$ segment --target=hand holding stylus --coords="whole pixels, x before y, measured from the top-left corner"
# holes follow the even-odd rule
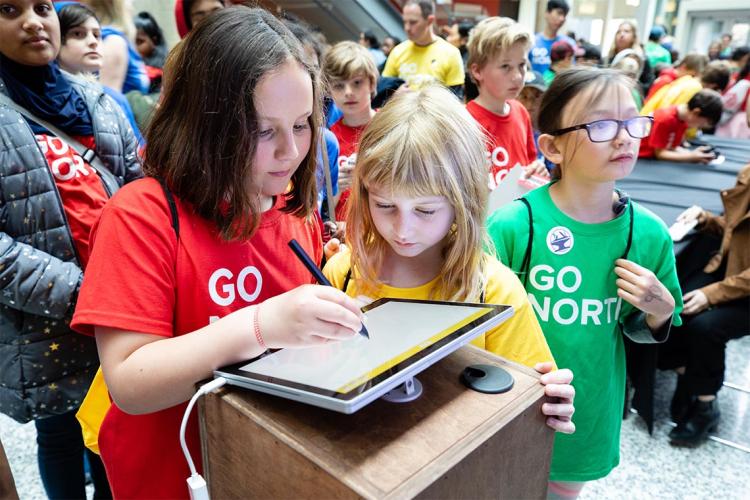
[[[319,284],[332,287],[332,285],[322,272],[295,239],[289,240],[289,245],[299,259],[310,272]],[[367,329],[363,323],[359,332],[362,336],[368,339],[370,338]]]

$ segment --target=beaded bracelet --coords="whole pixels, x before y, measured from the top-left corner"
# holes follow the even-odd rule
[[[268,349],[266,345],[261,334],[259,320],[259,314],[260,304],[255,307],[253,318],[253,326],[256,339],[259,345],[265,350]]]

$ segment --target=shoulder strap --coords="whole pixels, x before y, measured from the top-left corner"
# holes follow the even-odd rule
[[[351,267],[347,272],[342,289],[343,292],[346,292],[349,282],[351,278]]]
[[[518,274],[522,275],[524,286],[525,288],[527,286],[532,248],[533,240],[533,220],[531,204],[523,197],[517,199],[522,202],[526,207],[529,220],[529,233],[526,250]]]
[[[170,210],[172,225],[178,240],[180,231],[178,213],[174,197],[173,195],[167,186],[166,181],[162,179],[158,179],[163,191]]]
[[[103,180],[105,180],[105,184],[110,184],[112,191],[108,194],[111,196],[120,184],[114,174],[106,167],[98,156],[95,150],[87,148],[66,133],[50,123],[37,117],[21,106],[16,103],[6,95],[0,92],[0,103],[6,105],[20,114],[44,127],[58,137],[63,140],[81,156],[87,163],[93,167]]]
[[[622,257],[623,259],[627,259],[630,250],[632,245],[633,232],[634,224],[634,214],[633,203],[631,199],[628,199],[629,224],[628,237],[625,250]]]

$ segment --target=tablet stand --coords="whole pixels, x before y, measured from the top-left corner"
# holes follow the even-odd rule
[[[405,379],[403,383],[382,396],[383,400],[393,403],[404,403],[413,401],[420,397],[423,391],[422,385],[419,380],[413,377]]]

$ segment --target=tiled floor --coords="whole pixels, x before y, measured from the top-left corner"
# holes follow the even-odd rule
[[[696,449],[677,448],[669,445],[668,434],[672,427],[669,421],[668,408],[677,377],[672,373],[662,372],[657,375],[655,401],[655,423],[653,436],[649,436],[644,421],[632,413],[623,424],[621,443],[621,464],[609,476],[586,486],[581,496],[584,500],[604,498],[694,499],[750,499],[750,394],[726,387],[721,390],[718,397],[722,417],[716,437],[736,443],[748,450],[744,451],[711,440]],[[729,343],[727,351],[726,382],[750,389],[750,336]]]
[[[600,499],[750,499],[750,453],[711,441],[695,449],[676,448],[669,445],[667,435],[671,427],[668,420],[668,403],[676,379],[672,373],[660,373],[657,380],[656,407],[656,422],[653,436],[649,436],[644,423],[637,415],[631,415],[623,424],[621,444],[621,464],[607,477],[586,486],[581,496],[583,500]],[[8,454],[21,500],[41,499],[45,498],[38,475],[35,454],[35,432],[33,424],[20,425],[0,414],[0,436]],[[722,419],[717,436],[750,448],[750,395],[725,387],[719,394]],[[727,359],[727,381],[750,389],[750,336],[729,344]]]

